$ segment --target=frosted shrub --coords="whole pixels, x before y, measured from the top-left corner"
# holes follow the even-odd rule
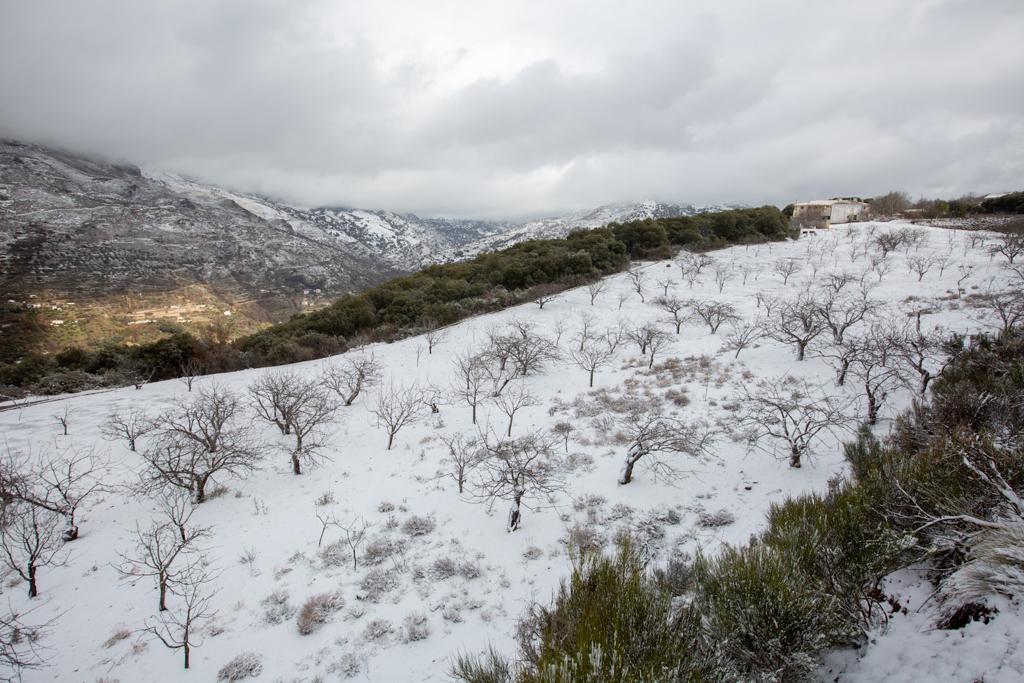
[[[483,570],[477,562],[467,560],[459,563],[457,571],[460,576],[468,580],[477,579],[483,575]]]
[[[352,678],[358,675],[361,670],[361,659],[353,652],[347,652],[341,656],[338,660],[330,664],[327,670],[329,674],[338,674],[343,678]]]
[[[346,566],[352,563],[351,552],[349,548],[343,540],[338,540],[320,548],[318,551],[318,556],[326,567],[333,567]]]
[[[369,622],[363,631],[363,635],[367,640],[374,641],[381,639],[392,633],[394,629],[390,621],[383,619],[376,619]]]
[[[283,590],[277,590],[272,593],[262,600],[261,604],[264,608],[264,620],[270,624],[279,624],[289,619],[295,614],[295,610],[289,603],[289,594]]]
[[[986,530],[975,539],[970,548],[968,561],[945,581],[942,589],[946,595],[959,601],[983,601],[988,595],[1001,594],[1010,596],[1024,594],[1024,520],[1016,519],[1006,522],[1005,527]]]
[[[384,594],[393,590],[398,587],[399,583],[397,572],[393,571],[388,571],[378,568],[374,568],[367,572],[360,583],[360,587],[363,592],[363,597],[373,602],[377,602]]]
[[[427,535],[435,529],[436,525],[434,519],[430,517],[413,515],[406,520],[401,526],[402,532],[412,537],[417,537]]]
[[[430,571],[430,576],[437,580],[443,580],[453,577],[457,572],[457,566],[454,560],[448,557],[439,557],[431,564]]]
[[[340,591],[314,595],[307,599],[298,613],[297,622],[297,627],[300,634],[308,636],[329,620],[331,615],[344,606],[344,600]]]
[[[733,524],[736,520],[734,515],[727,510],[723,509],[714,512],[709,512],[703,511],[699,513],[698,520],[699,526],[706,528],[716,528]]]
[[[429,637],[430,631],[429,620],[425,614],[416,612],[408,615],[403,620],[402,635],[404,642],[411,642],[423,640]]]
[[[543,556],[543,550],[536,546],[530,546],[521,554],[525,560],[534,560],[538,559]]]
[[[217,680],[230,682],[239,681],[249,678],[253,678],[261,674],[263,668],[262,659],[260,655],[252,652],[247,652],[238,655],[232,659],[219,670],[217,674]]]

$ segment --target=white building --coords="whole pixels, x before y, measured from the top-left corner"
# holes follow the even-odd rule
[[[791,223],[794,227],[805,228],[828,228],[835,224],[841,224],[865,220],[869,212],[869,204],[855,200],[831,199],[800,202],[795,202]]]

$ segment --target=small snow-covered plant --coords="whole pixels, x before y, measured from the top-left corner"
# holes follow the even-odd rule
[[[983,601],[992,594],[1019,595],[1024,592],[1024,520],[1017,518],[1000,521],[1001,527],[983,530],[971,543],[967,562],[945,580],[942,591],[959,604],[966,601]]]
[[[262,658],[259,654],[251,652],[246,652],[238,655],[225,664],[218,672],[217,677],[217,681],[226,681],[230,682],[239,681],[255,677],[262,673],[263,667]]]
[[[735,515],[728,510],[722,509],[715,512],[709,512],[703,511],[698,514],[698,525],[705,528],[716,528],[733,524],[736,520]]]
[[[436,526],[435,520],[431,517],[413,515],[403,522],[401,528],[404,533],[412,537],[425,536],[434,530]]]
[[[364,551],[364,562],[368,565],[374,566],[382,564],[403,549],[403,544],[396,540],[383,535],[377,535],[369,540],[366,544]]]
[[[360,657],[354,652],[346,652],[337,660],[329,665],[327,670],[329,674],[338,674],[344,678],[352,678],[360,673],[362,665]]]
[[[371,641],[379,640],[394,632],[394,628],[390,621],[383,619],[374,619],[368,623],[363,632],[364,638]]]
[[[538,559],[543,556],[544,553],[542,549],[536,546],[531,546],[523,551],[522,555],[525,560],[534,560]]]
[[[403,621],[402,632],[402,637],[405,642],[413,642],[423,640],[429,637],[430,633],[430,627],[428,618],[424,613],[415,612],[406,616]]]
[[[379,568],[373,568],[366,573],[360,583],[360,587],[366,599],[376,603],[384,594],[393,590],[399,586],[399,578],[397,572],[393,570],[386,570]]]
[[[297,627],[300,634],[308,636],[329,620],[331,615],[344,606],[344,599],[340,590],[329,593],[316,594],[307,599],[300,610],[297,617]]]
[[[444,580],[452,577],[457,573],[458,569],[454,560],[449,557],[439,557],[431,564],[430,571],[431,577],[437,580]]]
[[[457,571],[460,576],[468,580],[476,579],[483,575],[483,570],[478,563],[470,560],[466,560],[459,563]]]
[[[276,590],[261,601],[261,605],[264,607],[264,620],[270,624],[279,624],[291,618],[295,613],[295,609],[290,605],[288,592],[284,590]]]
[[[393,503],[386,501],[384,501],[379,504],[377,508],[378,512],[383,513],[387,513],[392,512],[396,509]]]

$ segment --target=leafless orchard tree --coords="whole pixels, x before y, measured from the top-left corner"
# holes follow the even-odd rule
[[[573,349],[569,354],[572,361],[579,367],[588,373],[589,377],[589,387],[593,389],[594,381],[594,377],[597,370],[605,366],[611,361],[614,356],[614,351],[607,346],[595,343],[591,343],[586,345],[579,349]]]
[[[53,415],[54,420],[62,427],[62,436],[68,436],[68,431],[71,419],[71,415],[74,413],[73,409],[69,403],[65,403],[62,412]]]
[[[578,342],[577,349],[582,350],[584,346],[594,338],[595,334],[595,327],[598,319],[589,313],[584,312],[579,315],[580,327],[573,339]]]
[[[944,276],[944,272],[954,261],[953,257],[950,254],[947,253],[943,254],[937,254],[933,256],[934,263],[939,269],[939,276],[940,278]]]
[[[557,346],[543,335],[537,333],[532,323],[516,320],[509,324],[513,332],[508,335],[507,342],[508,356],[516,367],[518,376],[524,377],[542,372],[548,363],[558,360],[559,354]]]
[[[350,358],[345,358],[339,363],[328,366],[323,373],[322,382],[341,399],[345,407],[351,406],[356,399],[364,390],[372,388],[378,385],[383,375],[382,365],[376,360],[372,354],[361,354]],[[439,340],[435,339],[433,343],[437,344]]]
[[[200,624],[214,617],[217,613],[210,605],[213,593],[209,585],[212,580],[208,573],[200,566],[194,566],[179,582],[176,590],[182,600],[180,606],[173,610],[162,613],[155,623],[148,621],[144,631],[154,636],[169,649],[183,651],[184,670],[190,669],[190,657],[192,648],[200,646],[201,642],[197,640]]]
[[[918,255],[907,258],[908,270],[911,273],[917,274],[919,283],[923,278],[937,263],[936,259],[931,255]]]
[[[776,261],[773,267],[774,270],[782,279],[783,286],[788,285],[788,281],[791,277],[802,269],[802,263],[798,260],[794,258],[786,258]]]
[[[378,394],[375,406],[370,412],[377,418],[378,426],[383,425],[388,435],[387,450],[391,450],[395,437],[402,428],[408,425],[413,424],[421,419],[423,406],[420,388],[415,384],[405,387],[396,386],[392,383],[386,388],[382,388]]]
[[[29,624],[24,619],[25,615],[12,610],[0,615],[0,678],[5,683],[20,683],[22,674],[27,671],[39,668],[44,664],[44,647],[40,644],[47,629],[53,622],[42,624]]]
[[[569,446],[569,440],[572,433],[575,429],[569,422],[563,421],[559,421],[551,429],[552,434],[563,440],[565,451],[568,454]]]
[[[37,571],[40,567],[61,566],[66,562],[67,557],[62,534],[63,516],[43,508],[23,502],[18,502],[5,507],[0,525],[0,550],[4,564],[12,571],[28,583],[28,598],[38,597]]]
[[[742,286],[746,286],[749,278],[752,275],[757,275],[759,272],[759,267],[753,264],[747,263],[741,263],[738,269],[741,277]]]
[[[885,254],[872,254],[870,261],[871,270],[877,275],[878,282],[882,281],[885,275],[892,271],[892,263]]]
[[[336,401],[330,394],[328,388],[315,384],[307,390],[300,393],[300,399],[294,403],[291,413],[291,428],[294,444],[289,453],[293,474],[298,475],[302,473],[302,463],[315,460],[324,444],[325,435],[322,429],[332,421],[339,407]]]
[[[687,303],[673,296],[674,297],[662,297],[655,300],[654,303],[671,317],[671,324],[674,325],[675,333],[679,334],[682,327],[691,317]]]
[[[615,325],[607,327],[600,336],[600,340],[604,342],[611,354],[615,353],[624,340],[628,339],[628,331],[625,321],[619,320]]]
[[[657,409],[632,411],[620,421],[620,428],[630,441],[618,480],[619,485],[626,485],[632,481],[635,467],[643,458],[656,477],[670,482],[679,476],[678,470],[665,455],[681,453],[695,458],[705,455],[716,437],[714,431],[704,423],[686,423],[676,418],[663,415]]]
[[[836,298],[840,296],[852,283],[856,282],[858,278],[851,274],[846,272],[839,272],[835,273],[830,273],[825,279],[825,290],[829,292]]]
[[[448,331],[444,328],[435,320],[428,320],[423,324],[426,329],[423,335],[427,345],[428,355],[432,355],[433,349],[441,344],[447,336]]]
[[[139,578],[150,578],[155,581],[158,594],[158,612],[166,611],[168,595],[188,580],[198,569],[203,560],[196,541],[208,534],[208,529],[195,527],[187,530],[183,541],[180,530],[171,522],[156,520],[146,529],[136,525],[135,536],[136,546],[132,555],[120,554],[121,563],[115,567],[125,580],[133,580]]]
[[[597,298],[607,290],[607,281],[603,280],[598,280],[587,285],[587,290],[591,306],[594,306]]]
[[[501,412],[507,416],[508,420],[506,436],[511,437],[514,417],[517,412],[524,407],[533,406],[538,404],[536,397],[530,392],[523,382],[517,382],[508,390],[493,398],[495,404]]]
[[[1014,327],[1020,325],[1024,318],[1024,294],[1020,290],[1012,289],[1000,291],[991,291],[978,297],[978,304],[984,310],[988,311],[990,316],[998,321],[1000,332],[1004,334]]]
[[[777,306],[776,315],[769,321],[768,330],[768,336],[780,343],[791,344],[795,347],[798,362],[804,360],[807,347],[813,340],[827,328],[826,322],[820,314],[818,302],[808,296],[801,296],[794,300],[782,302]]]
[[[725,336],[725,343],[723,350],[735,351],[734,358],[738,358],[741,351],[751,346],[764,337],[765,333],[764,321],[759,318],[751,321],[736,320],[731,323],[729,331]]]
[[[459,494],[464,494],[466,485],[469,481],[469,476],[481,462],[482,456],[480,445],[476,438],[470,438],[460,433],[454,433],[439,437],[448,449],[447,462],[449,469],[440,476],[451,478],[457,485]]]
[[[454,360],[454,370],[451,382],[452,394],[471,408],[473,425],[477,424],[477,409],[480,403],[488,396],[489,374],[486,365],[487,359],[468,350],[460,354],[457,354]]]
[[[350,551],[353,563],[353,571],[358,570],[358,553],[359,549],[365,540],[367,534],[373,526],[361,517],[346,523],[336,523],[337,528],[342,532],[344,541]]]
[[[655,329],[647,341],[647,346],[650,357],[648,365],[648,369],[652,369],[658,353],[672,344],[674,340],[671,335],[661,330]]]
[[[248,391],[257,415],[263,419],[276,425],[279,429],[282,435],[289,435],[291,430],[291,413],[297,396],[304,386],[309,386],[297,374],[291,371],[278,370],[265,373],[250,386]]]
[[[534,287],[531,291],[533,295],[533,300],[542,311],[546,304],[556,300],[564,289],[560,286],[555,284],[542,284]]]
[[[726,284],[734,278],[735,274],[734,268],[729,264],[723,264],[719,263],[714,269],[714,279],[718,287],[719,293],[722,293]]]
[[[740,384],[742,395],[739,428],[744,431],[750,445],[778,457],[788,457],[790,467],[800,468],[804,459],[825,434],[835,434],[848,428],[851,423],[846,404],[837,397],[789,376],[759,382],[753,386]]]
[[[701,253],[693,255],[693,269],[696,273],[698,275],[702,274],[703,270],[711,266],[715,263],[715,259],[707,254]]]
[[[832,288],[827,288],[823,293],[820,299],[812,300],[820,318],[830,332],[835,342],[841,343],[846,332],[852,327],[860,323],[870,314],[878,309],[878,304],[865,295],[855,296],[845,296]]]
[[[620,312],[625,302],[629,300],[629,296],[623,293],[619,293],[617,297],[617,307]]]
[[[662,278],[657,281],[658,286],[662,288],[663,292],[663,297],[669,297],[669,289],[675,285],[675,281],[670,278]]]
[[[523,509],[535,510],[545,502],[551,503],[555,494],[565,489],[553,441],[551,437],[540,432],[516,439],[484,438],[481,443],[482,459],[475,488],[477,498],[490,504],[498,500],[507,501],[511,504],[506,529],[510,532],[517,530],[521,524]]]
[[[853,334],[846,334],[841,341],[822,338],[815,340],[813,347],[815,354],[828,360],[836,374],[836,386],[845,386],[850,367],[853,362],[865,350],[865,343],[861,336]]]
[[[191,392],[196,379],[201,375],[202,369],[198,361],[194,359],[180,362],[178,368],[179,379],[186,387],[188,392]]]
[[[1009,264],[1014,264],[1015,260],[1024,253],[1024,225],[1014,230],[1009,230],[1000,233],[990,245],[989,250],[991,254],[1001,255],[1006,258]]]
[[[626,335],[628,339],[636,344],[641,355],[646,355],[649,347],[650,341],[657,331],[656,326],[649,324],[646,324],[627,330]]]
[[[192,540],[208,533],[210,527],[200,527],[191,523],[191,519],[196,509],[192,496],[187,492],[179,488],[169,487],[160,492],[157,502],[158,511],[162,514],[168,523],[177,533],[181,544],[186,545]]]
[[[875,425],[880,411],[888,397],[890,391],[903,381],[900,374],[894,367],[894,359],[892,355],[892,337],[880,324],[863,337],[863,349],[850,363],[850,372],[860,383],[867,403],[865,420],[868,425]]]
[[[140,438],[154,431],[157,427],[156,423],[142,410],[133,407],[128,409],[125,413],[117,412],[112,413],[101,427],[101,433],[105,439],[113,441],[124,438],[132,452],[137,451],[137,443]]]
[[[738,319],[736,310],[731,304],[719,301],[691,299],[687,303],[688,308],[709,327],[711,334],[716,334],[721,324]]]
[[[645,290],[646,272],[632,267],[626,274],[629,279],[635,292],[637,293],[642,303],[645,302]]]
[[[199,390],[195,399],[157,418],[159,435],[155,443],[139,453],[148,465],[142,481],[143,490],[155,490],[169,485],[191,492],[197,505],[205,501],[207,485],[213,476],[221,474],[243,477],[258,467],[264,453],[263,447],[252,439],[250,424],[241,424],[241,402],[237,395],[227,389],[214,385]]]
[[[892,346],[891,350],[892,354],[905,371],[901,375],[910,389],[917,390],[919,395],[924,396],[932,379],[940,373],[951,357],[940,330],[933,330],[923,334],[907,326],[891,334]]]

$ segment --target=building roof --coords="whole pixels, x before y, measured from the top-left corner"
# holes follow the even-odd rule
[[[838,199],[830,199],[826,200],[819,200],[799,201],[794,203],[795,206],[799,205],[804,206],[830,206],[836,204],[862,204],[866,205],[866,202],[852,200]]]

